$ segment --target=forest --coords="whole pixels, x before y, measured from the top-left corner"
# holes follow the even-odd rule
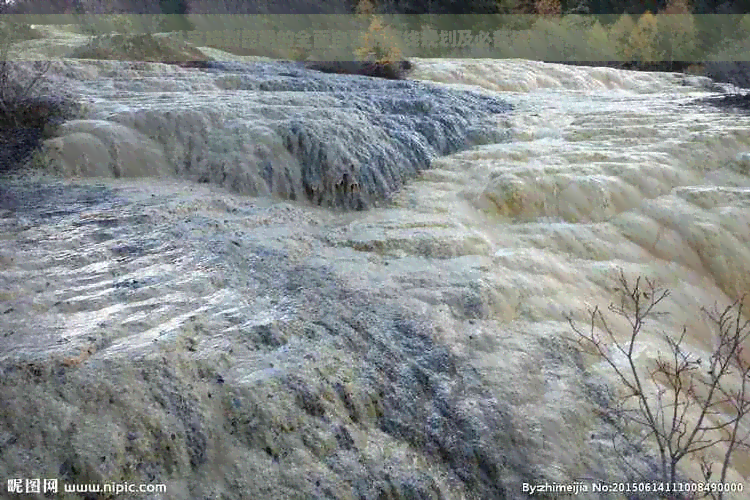
[[[507,34],[508,44],[494,42],[505,50],[489,52],[463,50],[459,51],[409,52],[397,32],[422,28],[434,18],[421,17],[407,27],[393,30],[379,22],[373,25],[377,31],[387,32],[391,40],[383,52],[390,57],[517,58],[577,64],[595,64],[627,69],[678,71],[701,75],[747,88],[750,82],[750,0],[723,1],[719,0],[7,0],[1,11],[7,14],[65,14],[82,15],[105,14],[167,15],[257,14],[360,14],[364,11],[371,15],[454,15],[489,14],[510,15],[510,24],[501,28],[512,30]],[[498,28],[496,18],[484,17],[484,28],[466,21],[472,29],[492,32]],[[290,53],[259,54],[284,59],[305,59],[310,54]],[[289,29],[277,26],[273,29]]]
[[[128,13],[133,14],[211,14],[226,13],[249,14],[340,14],[355,13],[357,0],[140,0],[6,0],[5,13],[12,14]],[[652,13],[669,12],[671,2],[664,0],[374,0],[378,11],[383,14],[544,14],[552,12],[564,14],[621,14],[640,15],[648,11]],[[750,0],[693,0],[689,5],[683,1],[691,14],[742,14],[750,12]]]

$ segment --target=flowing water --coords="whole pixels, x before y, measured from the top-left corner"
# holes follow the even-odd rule
[[[659,351],[668,352],[659,333],[679,333],[682,325],[688,325],[688,344],[707,360],[716,334],[701,311],[701,306],[726,305],[750,290],[750,116],[694,105],[694,99],[705,95],[705,80],[674,74],[656,74],[544,64],[526,61],[420,61],[418,77],[450,84],[477,86],[500,93],[517,106],[508,121],[513,133],[511,142],[480,147],[439,160],[435,166],[403,191],[399,203],[425,213],[451,214],[451,219],[483,235],[492,251],[493,265],[487,272],[507,295],[517,297],[517,306],[506,311],[505,322],[529,325],[560,321],[564,311],[580,311],[595,305],[605,308],[614,299],[612,269],[621,267],[630,279],[640,275],[655,279],[672,292],[663,309],[672,314],[654,321],[638,340],[637,361],[652,368]],[[735,480],[748,479],[750,463],[743,452],[734,457]],[[493,358],[485,360],[490,371],[500,364]],[[619,323],[623,341],[630,329]]]
[[[706,79],[675,74],[634,72],[523,61],[417,60],[413,78],[500,99],[514,105],[511,112],[491,115],[483,126],[497,129],[496,139],[433,160],[431,167],[405,183],[385,205],[361,212],[339,212],[288,201],[249,197],[173,177],[174,163],[190,156],[190,141],[210,141],[199,126],[228,111],[241,86],[228,77],[222,80],[225,90],[214,111],[191,106],[190,100],[210,100],[212,95],[192,95],[200,84],[213,93],[216,78],[154,64],[135,71],[112,65],[81,65],[72,79],[93,98],[98,124],[69,126],[67,138],[53,140],[60,159],[54,173],[70,178],[59,189],[71,190],[58,214],[47,213],[45,221],[67,216],[69,232],[58,233],[59,223],[3,217],[2,255],[5,295],[15,309],[4,320],[22,330],[24,316],[34,311],[34,326],[49,333],[5,344],[4,360],[23,350],[52,351],[51,343],[60,339],[81,348],[80,339],[106,324],[118,325],[107,341],[88,354],[107,358],[142,350],[200,314],[239,317],[248,324],[286,318],[300,305],[286,303],[284,296],[248,298],[237,293],[235,280],[250,286],[223,253],[211,254],[206,231],[232,235],[253,230],[291,258],[319,260],[333,266],[350,287],[372,288],[421,308],[438,324],[437,340],[459,356],[466,356],[499,397],[511,404],[517,427],[534,441],[532,459],[548,477],[566,480],[584,473],[571,449],[604,446],[592,433],[594,417],[577,406],[572,368],[557,366],[537,347],[548,341],[553,348],[569,332],[566,313],[585,323],[587,306],[605,307],[616,298],[616,271],[653,278],[672,291],[661,309],[670,313],[651,321],[637,343],[636,360],[648,368],[666,347],[661,332],[678,332],[685,324],[690,349],[707,359],[715,337],[700,306],[726,305],[750,287],[750,117],[694,103],[712,93]],[[489,300],[477,319],[448,300],[465,278]],[[86,166],[77,160],[96,126],[110,129],[106,140],[119,144],[120,157],[101,156],[103,148],[89,147]],[[750,486],[750,454],[737,451],[728,478]],[[120,194],[113,198],[74,194],[77,184],[88,182]],[[227,370],[245,383],[271,376],[267,371],[244,372],[238,367]],[[604,364],[592,357],[585,364],[596,374],[615,380]],[[135,289],[126,301],[111,304],[107,292]],[[181,237],[207,245],[205,254],[181,247]],[[699,478],[698,461],[686,458],[684,473]],[[289,162],[283,147],[268,146],[278,161]],[[138,235],[138,245],[124,245],[125,233]],[[216,282],[210,271],[221,266],[225,282]],[[168,115],[183,106],[194,118]],[[709,457],[721,458],[721,445],[710,450]],[[612,320],[616,330],[626,334],[625,324]],[[143,92],[133,95],[135,81]],[[327,99],[311,91],[311,99]],[[113,179],[112,161],[120,179]]]

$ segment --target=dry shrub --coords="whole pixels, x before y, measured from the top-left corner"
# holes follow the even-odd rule
[[[11,52],[14,44],[22,38],[18,35],[22,30],[22,26],[4,19],[0,23],[0,170],[8,170],[17,166],[29,156],[39,146],[43,130],[55,111],[45,105],[52,104],[35,93],[40,81],[49,68],[51,62],[21,62],[12,60]]]
[[[659,353],[653,367],[646,366],[638,357],[642,334],[651,319],[667,314],[658,310],[660,303],[669,296],[669,292],[650,279],[638,277],[635,281],[628,280],[620,269],[616,291],[619,300],[610,304],[606,312],[596,307],[589,311],[587,328],[580,328],[569,314],[568,320],[581,350],[594,355],[605,363],[622,385],[620,396],[601,410],[602,415],[619,426],[622,434],[612,437],[613,450],[644,481],[656,480],[673,483],[681,479],[679,464],[686,457],[692,456],[700,460],[702,478],[692,478],[700,483],[712,480],[722,484],[728,481],[734,451],[747,450],[750,440],[746,427],[747,417],[750,412],[750,361],[746,350],[750,336],[750,322],[743,313],[743,296],[724,308],[702,309],[714,330],[713,347],[707,358],[699,356],[686,343],[687,330],[684,326],[677,336],[664,334],[667,350]],[[657,471],[641,471],[634,467],[624,450],[640,448],[647,443],[651,443],[659,455]],[[623,338],[614,326],[619,316],[629,328]],[[705,495],[687,497],[723,499],[723,491],[706,491]],[[667,494],[659,498],[685,498],[682,494]]]

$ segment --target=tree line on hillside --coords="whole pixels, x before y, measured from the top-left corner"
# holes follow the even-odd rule
[[[363,2],[371,4],[375,14],[530,14],[540,16],[527,22],[521,29],[537,29],[537,35],[528,35],[529,54],[520,55],[508,53],[507,57],[520,57],[570,63],[590,61],[619,68],[676,71],[692,69],[697,73],[744,87],[750,87],[750,62],[737,62],[736,54],[750,52],[750,16],[735,16],[726,21],[737,25],[716,29],[706,28],[704,19],[692,15],[750,13],[750,0],[376,0],[4,0],[0,0],[0,13],[21,14],[274,14],[288,13],[309,14],[357,14]],[[608,14],[610,19],[587,20],[583,23],[570,14]],[[458,57],[486,57],[479,54],[457,54]],[[171,27],[167,31],[193,28]],[[525,35],[513,35],[516,42]],[[192,22],[184,21],[182,25],[193,26]],[[568,51],[555,55],[555,50]],[[662,14],[683,14],[674,17]],[[558,40],[550,45],[549,39]]]
[[[122,13],[139,14],[221,14],[225,13],[248,14],[275,14],[288,13],[311,14],[354,14],[358,0],[11,0],[5,7],[6,13],[27,14]],[[380,14],[545,14],[551,6],[563,14],[621,14],[640,15],[648,11],[652,13],[662,12],[667,8],[668,0],[375,0],[376,8]],[[750,0],[693,0],[690,10],[692,14],[735,14],[750,13]]]

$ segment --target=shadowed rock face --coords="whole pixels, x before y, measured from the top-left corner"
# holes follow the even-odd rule
[[[313,69],[327,73],[361,75],[397,80],[404,80],[409,70],[413,69],[413,64],[406,60],[387,62],[351,61],[305,62],[305,68]]]
[[[750,63],[741,61],[736,61],[732,62],[708,62],[705,66],[706,75],[718,82],[730,84],[740,89],[728,95],[718,97],[706,98],[704,102],[720,108],[740,111],[745,113],[750,112],[750,74]]]
[[[733,95],[729,95],[716,98],[707,98],[702,101],[713,106],[731,111],[750,113],[750,92],[745,93],[738,93]]]
[[[750,62],[744,61],[728,61],[724,62],[718,61],[713,61],[705,63],[705,71],[706,75],[716,81],[729,83],[745,89],[750,89]]]
[[[52,168],[87,175],[108,175],[118,177],[174,175],[202,183],[215,184],[246,195],[273,195],[292,200],[304,200],[327,207],[361,210],[390,198],[405,182],[429,167],[433,158],[461,150],[472,144],[478,129],[496,129],[491,117],[510,111],[510,106],[498,98],[410,81],[386,81],[369,77],[332,75],[306,69],[299,64],[269,63],[205,62],[200,70],[173,69],[168,85],[156,75],[145,70],[137,80],[101,79],[96,86],[85,87],[97,103],[91,120],[70,121],[51,145],[57,153]],[[125,132],[117,127],[124,126],[147,139],[154,171],[150,175],[143,159],[131,160],[115,151]],[[82,168],[79,161],[84,150],[92,157],[109,158],[110,173]],[[94,140],[104,143],[104,151],[92,151]],[[169,90],[168,97],[153,100],[155,93]]]

